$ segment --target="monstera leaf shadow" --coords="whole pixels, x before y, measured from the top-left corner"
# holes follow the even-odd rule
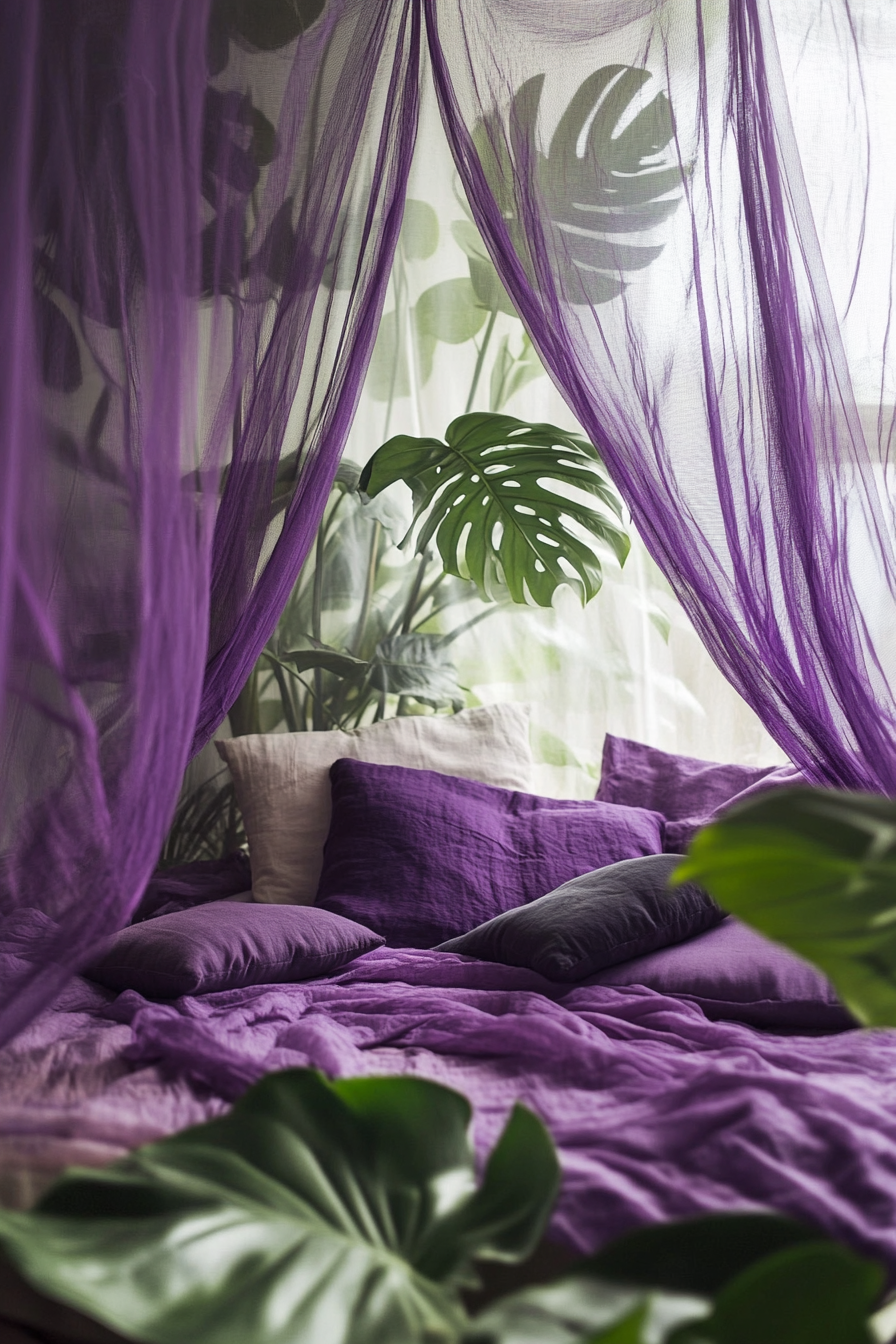
[[[534,288],[543,288],[543,277],[528,240],[533,224],[543,231],[544,242],[558,269],[559,290],[570,304],[597,306],[619,296],[627,286],[627,274],[650,266],[663,250],[663,240],[649,243],[626,241],[631,235],[653,230],[667,220],[679,206],[684,172],[676,156],[667,152],[675,133],[670,101],[662,90],[646,103],[642,100],[653,75],[647,69],[610,64],[599,69],[582,82],[560,119],[546,155],[538,148],[536,134],[545,76],[533,76],[517,90],[505,120],[496,110],[480,121],[472,137],[486,178],[503,215],[517,253]]]
[[[326,0],[213,0],[209,21],[207,45],[207,59],[210,76],[220,74],[228,64],[230,40],[251,51],[274,51],[287,46],[317,21],[326,8]]]

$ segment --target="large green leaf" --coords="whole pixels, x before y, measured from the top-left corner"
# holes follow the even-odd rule
[[[743,804],[697,835],[686,859],[676,872],[675,881],[696,880],[712,892],[723,906],[771,938],[786,945],[819,966],[833,981],[843,1001],[863,1023],[896,1026],[896,802],[882,797],[805,788],[772,791]]]
[[[438,246],[439,232],[438,217],[433,207],[427,202],[408,197],[405,202],[400,239],[400,244],[408,260],[425,260],[434,254]]]
[[[789,1248],[752,1266],[725,1287],[716,1298],[712,1315],[704,1326],[707,1339],[715,1344],[821,1344],[874,1344],[867,1321],[886,1280],[882,1269],[832,1242],[821,1241]]]
[[[623,1236],[552,1284],[506,1297],[476,1318],[464,1339],[470,1344],[641,1344],[818,1344],[869,1344],[867,1319],[883,1287],[884,1275],[880,1267],[853,1254],[818,1231],[786,1219],[764,1214],[723,1214],[645,1227]]]
[[[557,587],[566,582],[578,592],[583,604],[596,595],[602,583],[601,563],[591,542],[607,542],[622,563],[629,549],[629,540],[617,521],[621,513],[618,497],[602,472],[596,450],[582,437],[546,424],[529,424],[506,415],[474,413],[459,417],[447,428],[446,441],[398,435],[379,448],[363,470],[360,488],[372,496],[401,479],[411,487],[415,501],[414,523],[422,522],[416,542],[418,553],[426,550],[434,539],[447,573],[473,579],[484,597],[493,598],[508,592],[515,602],[526,603],[528,593],[536,604],[549,607]],[[571,487],[591,498],[587,503],[565,497],[561,492]]]
[[[376,401],[385,402],[410,395],[412,383],[425,385],[431,375],[436,344],[436,337],[415,327],[411,329],[403,314],[391,309],[381,320],[364,387]]]
[[[418,333],[424,339],[428,337],[451,344],[463,344],[476,335],[486,320],[486,312],[478,302],[472,282],[465,277],[440,282],[424,291],[418,299],[414,309],[414,319]]]
[[[457,670],[450,654],[450,637],[431,634],[397,634],[380,641],[370,667],[371,683],[381,691],[411,696],[421,702],[437,708],[449,706],[456,712],[464,707],[464,694],[457,681]]]
[[[647,1291],[601,1279],[587,1269],[562,1278],[549,1285],[527,1289],[502,1299],[475,1318],[463,1337],[463,1344],[646,1344],[661,1344],[685,1323],[701,1322],[709,1315],[710,1303],[692,1295]]]
[[[570,303],[596,305],[617,297],[626,288],[626,274],[649,266],[663,250],[663,239],[645,245],[619,241],[619,236],[653,230],[665,222],[681,202],[682,171],[672,151],[674,127],[669,100],[661,90],[647,103],[643,96],[653,76],[644,68],[610,65],[594,71],[576,91],[557,125],[546,155],[539,149],[537,132],[544,75],[534,76],[517,90],[505,120],[497,110],[486,117],[474,131],[474,142],[483,168],[533,286],[540,288],[538,272],[530,256],[519,220],[522,201],[537,191],[550,250],[558,265],[562,292]]]
[[[626,1233],[587,1261],[591,1271],[604,1279],[646,1288],[711,1297],[753,1265],[792,1247],[827,1241],[823,1233],[789,1219],[772,1214],[720,1214],[651,1225]]]
[[[279,653],[280,660],[290,665],[297,674],[315,669],[326,670],[338,676],[355,675],[367,666],[366,661],[355,657],[347,652],[332,647],[305,635],[294,648]]]
[[[330,1083],[311,1069],[270,1075],[248,1092],[227,1116],[153,1144],[102,1170],[74,1170],[59,1181],[30,1214],[0,1213],[0,1239],[13,1264],[40,1290],[137,1340],[169,1344],[419,1344],[456,1339],[464,1323],[456,1286],[470,1281],[472,1256],[515,1258],[527,1254],[540,1236],[558,1184],[558,1166],[550,1139],[536,1118],[517,1107],[475,1190],[467,1100],[451,1090],[418,1078],[361,1078]]]

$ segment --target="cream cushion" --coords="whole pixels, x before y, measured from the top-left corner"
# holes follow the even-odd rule
[[[520,791],[530,791],[532,762],[528,728],[528,709],[525,705],[503,704],[466,709],[455,715],[397,717],[358,730],[249,735],[216,742],[217,749],[231,771],[249,843],[254,899],[264,903],[311,904],[315,900],[331,813],[329,767],[343,756],[381,765],[395,765],[430,770]]]

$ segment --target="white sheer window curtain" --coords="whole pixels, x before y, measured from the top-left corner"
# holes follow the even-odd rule
[[[716,668],[644,546],[632,531],[632,551],[622,570],[607,552],[603,591],[583,610],[569,588],[560,589],[553,609],[519,608],[498,612],[470,628],[451,648],[471,704],[513,699],[531,704],[538,791],[555,796],[592,796],[599,773],[601,743],[607,731],[701,758],[771,765],[786,759],[753,713]],[[450,420],[467,410],[503,409],[509,414],[578,429],[566,405],[541,366],[490,265],[463,200],[432,93],[426,91],[404,227],[375,353],[345,455],[362,465],[381,442],[396,433],[442,436]],[[394,536],[410,515],[410,496],[401,501],[396,487]],[[451,619],[469,619],[474,608]]]

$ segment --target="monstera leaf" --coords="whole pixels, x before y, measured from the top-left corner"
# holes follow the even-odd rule
[[[674,880],[700,882],[731,912],[818,965],[834,983],[845,1004],[866,1024],[896,1026],[896,802],[882,797],[806,788],[772,791],[735,808],[697,835]]]
[[[246,1094],[226,1116],[143,1148],[104,1170],[72,1170],[27,1214],[0,1212],[0,1238],[10,1259],[35,1287],[131,1338],[161,1344],[416,1344],[457,1339],[466,1320],[456,1290],[470,1280],[473,1257],[515,1261],[529,1254],[540,1236],[558,1184],[559,1168],[550,1138],[534,1115],[518,1105],[491,1155],[477,1190],[467,1130],[471,1108],[460,1094],[419,1078],[358,1078],[330,1083],[311,1069],[269,1075]]]
[[[415,546],[421,554],[434,540],[447,573],[473,579],[482,594],[491,600],[507,591],[515,602],[525,603],[528,596],[540,606],[550,606],[557,587],[567,583],[579,593],[583,604],[596,595],[602,583],[601,563],[590,541],[607,542],[622,563],[631,543],[616,520],[622,515],[619,500],[602,471],[596,451],[585,439],[547,424],[529,424],[506,415],[470,413],[451,422],[444,441],[398,435],[380,447],[362,471],[360,488],[372,496],[401,479],[413,489],[415,506],[413,527],[422,522]],[[570,487],[581,497],[569,498]]]
[[[682,169],[671,152],[665,153],[675,134],[669,99],[662,90],[631,116],[631,107],[653,77],[643,68],[612,65],[599,68],[580,85],[559,121],[546,156],[538,147],[536,133],[544,76],[535,76],[520,87],[511,103],[506,126],[499,112],[490,113],[476,129],[473,140],[486,176],[533,286],[539,288],[538,272],[531,260],[519,221],[518,184],[538,193],[548,244],[560,270],[560,290],[569,303],[597,305],[617,297],[626,288],[625,274],[648,267],[662,251],[663,239],[649,243],[621,242],[619,237],[653,230],[671,215],[681,202]]]

